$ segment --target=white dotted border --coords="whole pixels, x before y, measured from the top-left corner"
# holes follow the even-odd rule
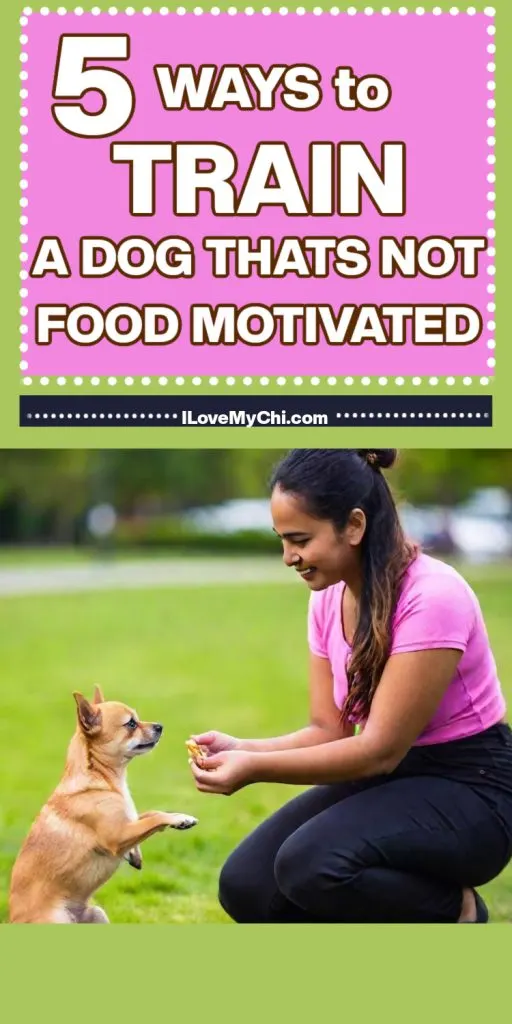
[[[352,413],[346,412],[336,414],[337,419],[382,419],[384,420],[397,419],[409,421],[420,420],[429,420],[433,419],[438,420],[472,420],[489,419],[490,415],[488,412],[480,413],[466,413],[462,412],[458,413],[454,412],[450,413],[446,412],[442,413],[436,412],[409,412],[397,413],[385,412],[371,413],[360,412]]]
[[[27,82],[29,77],[26,65],[29,59],[29,55],[26,48],[29,40],[25,29],[28,24],[28,14],[32,13],[30,8],[25,8],[20,20],[21,31],[20,38],[20,62],[21,66],[20,75],[20,126],[19,131],[21,139],[19,147],[20,155],[20,197],[19,201],[20,209],[20,233],[19,237],[20,249],[19,259],[20,263],[20,287],[19,294],[21,301],[19,312],[20,318],[19,332],[21,336],[20,348],[21,356],[19,366],[22,371],[28,371],[28,362],[26,358],[28,347],[25,337],[28,333],[29,329],[27,321],[28,309],[24,303],[28,296],[28,289],[26,284],[28,277],[28,272],[25,268],[28,258],[28,254],[24,248],[28,242],[28,236],[26,232],[28,225],[28,199],[25,193],[28,187],[27,173],[29,168],[27,156],[28,150],[28,128],[26,121],[28,110],[26,103],[28,96]],[[23,383],[29,378],[24,377]]]
[[[496,324],[495,319],[496,304],[495,299],[496,286],[494,280],[496,271],[495,262],[496,251],[494,242],[496,234],[494,225],[495,219],[495,202],[496,198],[495,185],[496,181],[495,130],[496,123],[495,114],[496,102],[494,97],[495,91],[495,73],[496,67],[495,60],[496,46],[494,40],[496,30],[494,24],[487,26],[488,43],[486,48],[488,59],[486,69],[488,73],[487,89],[490,95],[487,101],[487,107],[489,114],[486,122],[489,133],[487,140],[487,175],[486,180],[489,187],[486,196],[489,205],[486,215],[487,219],[490,223],[487,233],[489,244],[487,250],[488,264],[486,270],[491,280],[487,286],[487,291],[489,298],[486,308],[489,318],[486,323],[486,332],[487,336],[486,345],[490,353],[487,359],[487,367],[493,371],[496,365],[495,350],[496,346],[495,335]],[[485,13],[494,16],[494,9],[487,7]]]
[[[325,14],[336,16],[343,13],[350,15],[363,14],[369,16],[375,14],[389,15],[396,13],[403,16],[409,14],[423,15],[429,13],[436,15],[447,13],[453,16],[466,13],[471,16],[481,13],[493,18],[496,12],[494,8],[488,6],[481,11],[472,6],[463,9],[453,6],[444,11],[441,7],[434,7],[430,13],[423,7],[408,8],[402,5],[394,11],[388,7],[377,9],[367,6],[359,9],[353,6],[346,8],[333,7],[324,9],[318,5],[310,11],[301,6],[291,10],[283,6],[277,8],[265,7],[258,11],[249,6],[241,9],[231,6],[224,11],[217,7],[204,9],[199,6],[188,9],[182,6],[173,11],[167,7],[162,7],[157,10],[147,6],[138,11],[131,7],[120,9],[114,6],[103,8],[96,6],[86,11],[83,7],[67,8],[60,6],[54,10],[44,6],[35,10],[29,7],[24,8],[22,13],[25,18],[36,12],[44,16],[53,13],[60,15],[72,13],[78,16],[88,13],[95,15],[106,13],[113,16],[119,13],[130,15],[141,14],[147,16],[154,14],[166,15],[175,13],[182,16],[188,13],[197,16],[204,14],[220,15],[225,14],[232,16],[243,14],[249,16],[260,13],[266,16],[277,13],[283,16],[290,14],[305,15],[310,14],[318,16]]]
[[[377,385],[382,388],[391,385],[401,387],[409,383],[416,387],[423,385],[433,387],[446,385],[450,387],[462,384],[467,387],[474,385],[490,386],[492,379],[488,377],[475,378],[467,376],[460,378],[450,376],[443,379],[435,376],[429,377],[415,377],[409,378],[380,376],[376,378],[347,376],[343,377],[328,376],[323,378],[317,376],[309,377],[296,376],[260,377],[245,376],[241,377],[194,376],[189,378],[182,376],[173,377],[163,376],[152,377],[114,376],[102,377],[96,376],[85,378],[81,376],[70,377],[60,376],[53,378],[44,375],[38,379],[38,383],[43,386],[91,385],[95,387],[105,383],[113,388],[119,383],[129,386],[137,385],[166,387],[174,385],[180,387],[190,384],[197,387],[207,384],[213,387],[226,385],[230,387],[243,385],[250,388],[255,383],[263,386],[276,385],[280,387],[293,385],[297,387],[304,385],[337,387],[350,387],[358,383],[365,387]],[[33,382],[32,377],[25,377],[22,382],[29,387]]]
[[[45,6],[35,10],[25,7],[20,18],[21,33],[20,38],[20,63],[24,65],[29,61],[27,31],[29,15],[36,13],[44,16],[54,13],[62,16],[72,12],[78,17],[86,13],[97,15],[104,13],[148,16],[155,13],[165,16],[171,13],[200,15],[205,14],[234,16],[241,13],[252,17],[256,12],[268,17],[271,13],[304,15],[311,14],[318,16],[325,14],[335,16],[341,13],[370,15],[377,14],[388,15],[395,13],[402,16],[412,13],[420,16],[427,13],[424,7],[409,8],[401,6],[394,12],[388,6],[376,11],[370,6],[359,9],[352,6],[345,9],[334,7],[327,9],[317,6],[310,12],[301,6],[291,11],[285,7],[274,9],[265,6],[260,12],[249,6],[239,10],[232,6],[223,11],[216,7],[206,10],[198,6],[190,10],[180,7],[173,11],[166,7],[155,10],[146,6],[137,12],[132,6],[122,9],[113,6],[106,8],[95,7],[86,12],[83,7],[68,8],[60,6],[53,10]],[[21,359],[19,369],[25,372],[30,368],[26,356],[28,345],[24,338],[29,330],[27,321],[28,309],[24,304],[29,292],[24,282],[29,277],[24,265],[29,259],[24,247],[28,242],[26,230],[28,226],[28,198],[24,193],[28,188],[27,173],[29,169],[27,135],[28,70],[23,66],[20,73],[21,88],[20,133],[22,139],[20,146],[20,228],[20,297],[22,301],[20,308]],[[487,137],[487,163],[490,168],[487,174],[487,182],[490,187],[486,197],[489,204],[486,216],[489,221],[495,222],[495,118],[494,114],[496,103],[493,95],[487,100],[487,108],[491,112],[486,122],[491,134]],[[493,370],[496,364],[495,351],[495,284],[493,280],[486,286],[490,299],[486,307],[490,317],[486,324],[488,335],[486,345],[493,354],[487,358],[487,367]],[[487,33],[491,38],[487,45],[489,79],[486,90],[493,94],[495,90],[495,44],[493,40],[496,30],[494,24],[487,27]],[[430,13],[437,15],[448,13],[453,16],[465,13],[470,16],[480,13],[494,19],[496,11],[494,7],[487,7],[479,13],[474,6],[463,9],[451,7],[446,11],[436,6]],[[292,381],[297,386],[305,384],[320,385],[320,377],[267,378],[262,376],[257,382],[266,387],[273,379],[280,387]],[[492,278],[495,274],[495,248],[493,244],[487,247],[488,262],[487,273]],[[351,386],[355,379],[365,386],[371,384],[371,377],[344,377],[343,384]],[[487,228],[487,238],[493,243],[496,235],[495,227]],[[60,386],[70,383],[71,378],[60,376],[55,381]],[[243,377],[238,380],[248,387],[253,384],[253,377]],[[220,377],[204,378],[213,387],[220,383]],[[141,377],[140,382],[144,387],[154,382],[150,377]],[[326,377],[326,383],[333,386],[338,383],[338,377]],[[191,377],[191,383],[197,386],[203,383],[203,377]],[[225,377],[225,383],[229,386],[236,385],[236,377]],[[440,384],[439,377],[430,377],[427,382],[432,386]],[[71,379],[76,386],[84,384],[84,377],[75,377]],[[25,386],[33,385],[33,377],[25,376],[22,381]],[[102,378],[114,387],[118,382],[117,377]],[[38,382],[42,385],[51,384],[51,378],[42,376]],[[186,377],[175,377],[174,382],[179,386],[186,383]],[[379,386],[388,386],[389,378],[378,377]],[[160,375],[158,385],[166,386],[170,379]],[[456,377],[447,377],[444,382],[449,386],[456,384]],[[399,386],[405,384],[405,378],[395,377],[393,383]],[[416,386],[424,382],[421,377],[412,377],[412,384]],[[473,378],[464,377],[461,382],[469,387],[473,382]],[[124,384],[131,385],[135,383],[134,377],[124,377]],[[92,377],[89,382],[94,386],[100,384],[100,377]],[[481,376],[479,383],[485,386],[490,383],[489,378]]]

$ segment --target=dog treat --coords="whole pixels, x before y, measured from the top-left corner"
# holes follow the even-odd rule
[[[208,758],[208,752],[207,748],[196,743],[196,741],[190,739],[186,741],[186,746],[190,756],[196,763],[199,758]]]
[[[185,742],[190,755],[193,759],[206,757],[208,753],[206,747],[199,745],[194,739],[190,739]]]

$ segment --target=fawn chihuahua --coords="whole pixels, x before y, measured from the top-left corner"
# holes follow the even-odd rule
[[[79,693],[74,693],[78,715],[77,728],[70,744],[63,778],[34,823],[23,845],[13,869],[10,894],[10,923],[109,923],[104,910],[88,902],[94,892],[110,878],[124,857],[134,868],[141,869],[142,860],[138,844],[155,833],[169,828],[188,829],[197,824],[197,819],[185,814],[151,811],[138,815],[129,792],[125,770],[132,758],[150,751],[159,741],[163,728],[160,724],[140,722],[135,712],[124,704],[105,701],[100,690],[96,688],[92,704]]]

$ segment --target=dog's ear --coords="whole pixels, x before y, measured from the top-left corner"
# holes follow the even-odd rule
[[[81,693],[75,692],[73,694],[77,706],[78,714],[78,719],[80,726],[85,733],[90,736],[98,733],[101,728],[101,712],[87,701],[87,699]]]
[[[105,702],[105,698],[104,698],[102,690],[99,686],[95,686],[93,700],[93,704],[97,705]]]

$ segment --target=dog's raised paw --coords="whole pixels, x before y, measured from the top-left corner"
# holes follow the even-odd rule
[[[198,819],[190,815],[180,814],[172,814],[173,820],[171,827],[181,830],[189,829],[193,827],[198,823]]]

